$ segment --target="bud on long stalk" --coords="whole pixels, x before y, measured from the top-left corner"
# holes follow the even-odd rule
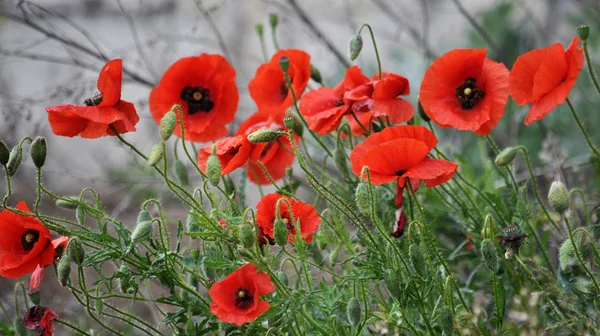
[[[492,272],[497,273],[499,269],[499,258],[498,253],[496,247],[492,241],[488,237],[482,241],[481,245],[482,261]]]
[[[274,238],[277,244],[281,246],[285,246],[287,244],[288,240],[288,231],[286,223],[280,218],[277,218],[274,222]]]
[[[10,152],[7,146],[4,142],[5,141],[0,140],[0,165],[1,165],[5,166],[8,162],[9,160]]]
[[[31,157],[34,164],[37,168],[41,168],[44,164],[46,159],[47,150],[47,146],[45,138],[41,137],[36,137],[34,141],[31,143],[30,152]]]
[[[150,237],[151,237],[153,230],[153,226],[154,220],[149,220],[151,221],[145,221],[138,223],[131,236],[132,244],[134,244],[144,240]]]
[[[160,162],[164,155],[164,149],[163,144],[161,141],[160,143],[154,144],[152,147],[150,152],[148,156],[148,164],[151,166],[155,166]]]
[[[553,210],[560,214],[564,214],[568,210],[570,202],[569,194],[564,184],[560,181],[556,181],[551,184],[548,195],[548,199],[549,203]]]
[[[348,303],[347,306],[347,318],[351,325],[355,326],[359,325],[362,319],[362,312],[360,303],[357,298],[351,298]]]
[[[159,126],[161,138],[165,141],[166,141],[170,138],[174,131],[177,123],[177,117],[175,113],[171,110],[164,115],[160,122],[160,126]]]
[[[70,275],[71,269],[71,259],[70,257],[65,255],[60,260],[57,267],[57,274],[59,282],[64,288],[67,284]]]
[[[411,245],[409,248],[409,257],[411,261],[414,271],[422,278],[427,278],[427,272],[426,267],[423,266],[426,265],[423,249],[418,245]]]
[[[212,149],[212,153],[209,157],[207,161],[207,176],[209,181],[213,186],[217,186],[219,183],[222,169],[221,164],[216,154],[216,145],[213,145]]]
[[[69,240],[69,241],[66,252],[69,257],[78,265],[82,264],[85,258],[85,252],[83,248],[82,244],[79,238],[78,237],[74,237]]]
[[[189,185],[189,177],[188,172],[183,162],[179,160],[175,160],[174,167],[175,175],[177,179],[181,185],[185,186]]]
[[[360,182],[357,186],[355,192],[355,201],[358,208],[363,215],[368,216],[370,215],[370,203],[368,185],[366,182]]]
[[[255,234],[251,227],[248,223],[242,224],[240,232],[240,240],[242,244],[245,248],[252,248],[255,244],[257,239]]]
[[[6,166],[7,171],[8,175],[12,177],[13,176],[15,175],[21,163],[22,159],[22,148],[19,146],[14,146],[9,155],[9,159]]]
[[[505,166],[511,163],[515,159],[517,152],[517,148],[515,147],[506,147],[502,152],[498,154],[495,160],[495,164],[499,166]]]
[[[559,249],[559,263],[561,270],[566,271],[570,267],[578,264],[578,259],[572,242],[570,239],[566,239]]]
[[[348,55],[350,59],[352,61],[356,59],[360,53],[362,49],[363,45],[363,41],[361,36],[359,35],[355,35],[349,40],[349,44]]]

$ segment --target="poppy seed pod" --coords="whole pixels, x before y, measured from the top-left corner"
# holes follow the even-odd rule
[[[40,305],[41,299],[40,292],[39,288],[31,288],[27,293],[32,303],[37,306]]]
[[[499,166],[505,166],[511,163],[512,163],[516,156],[517,152],[517,148],[515,147],[507,147],[500,153],[499,153],[495,159],[495,164]]]
[[[0,140],[0,164],[5,166],[8,162],[9,160],[10,152],[7,146],[4,142],[5,141]]]
[[[72,238],[71,238],[67,246],[67,251],[66,249],[67,256],[69,256],[72,260],[74,262],[78,265],[81,265],[85,258],[85,252],[83,248],[82,244],[79,238],[78,237],[74,237]]]
[[[320,72],[315,66],[311,64],[310,67],[310,77],[316,82],[322,84],[322,77]]]
[[[425,278],[427,277],[427,269],[422,265],[426,265],[423,249],[418,245],[412,244],[409,248],[409,256],[413,269],[420,277]]]
[[[243,247],[248,248],[248,249],[253,247],[256,242],[256,236],[251,226],[247,223],[243,224],[240,230],[240,240],[242,244]]]
[[[348,303],[347,306],[347,318],[351,325],[355,326],[359,325],[362,319],[362,314],[361,307],[360,303],[357,298],[351,298]]]
[[[274,229],[273,227],[274,233],[274,238],[276,243],[281,246],[285,246],[287,244],[289,231],[288,231],[286,223],[280,218],[277,218],[274,222]]]
[[[499,260],[498,253],[496,247],[492,241],[488,237],[481,242],[481,246],[482,260],[483,262],[492,272],[497,273],[499,269]]]
[[[261,129],[249,134],[247,138],[249,142],[254,143],[268,143],[276,140],[279,136],[284,135],[287,133],[270,129]]]
[[[361,35],[354,35],[349,41],[349,57],[352,61],[356,59],[362,50],[363,42]]]
[[[207,160],[206,169],[206,173],[209,181],[213,186],[217,186],[220,180],[222,169],[221,164],[216,154],[216,145],[213,145],[212,149],[212,153]]]
[[[161,143],[157,143],[153,145],[150,152],[148,156],[148,164],[151,166],[155,166],[160,162],[164,155],[164,149],[162,141]]]
[[[360,182],[357,186],[355,192],[355,201],[358,208],[363,215],[369,216],[370,212],[370,205],[368,185],[364,182]]]
[[[264,28],[262,24],[257,24],[255,27],[255,29],[260,38],[262,39],[263,34],[264,32]]]
[[[159,128],[161,137],[164,140],[162,141],[166,141],[170,138],[174,131],[177,124],[177,117],[175,113],[172,109],[171,111],[167,112],[162,118],[160,122]]]
[[[6,166],[7,174],[11,177],[15,175],[21,163],[22,159],[22,148],[19,146],[14,146],[9,155],[9,159]]]
[[[589,35],[589,26],[585,24],[581,24],[576,27],[578,34],[582,41],[586,41],[588,39]]]
[[[30,152],[31,157],[34,164],[37,168],[41,168],[44,164],[46,159],[47,150],[47,146],[45,138],[41,137],[36,137],[34,141],[31,143]]]
[[[59,282],[63,288],[64,287],[65,287],[69,278],[71,270],[71,260],[72,259],[67,256],[63,256],[60,260],[57,267],[57,275]]]
[[[283,72],[287,74],[288,71],[290,66],[290,61],[289,57],[285,56],[281,56],[279,59],[279,65]],[[287,86],[287,83],[286,84]]]
[[[137,224],[132,234],[131,235],[132,244],[134,244],[146,239],[147,238],[151,237],[153,230],[153,226],[154,220],[149,220],[151,221],[144,221]]]
[[[278,16],[276,14],[272,13],[269,16],[269,21],[270,25],[273,29],[277,27],[278,23]]]
[[[176,160],[174,164],[174,168],[175,174],[179,183],[185,186],[189,185],[189,177],[188,172],[184,164],[181,160]]]
[[[562,215],[568,210],[570,201],[569,194],[564,184],[560,181],[556,181],[551,184],[548,195],[548,199],[549,203],[553,210]]]
[[[285,127],[289,130],[289,129],[293,129],[296,123],[293,117],[289,116],[287,116],[283,118],[283,122]]]
[[[561,270],[566,271],[570,267],[578,264],[577,256],[572,242],[570,239],[564,241],[559,250],[559,263]]]

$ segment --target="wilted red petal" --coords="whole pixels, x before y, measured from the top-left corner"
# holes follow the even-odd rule
[[[122,59],[115,59],[106,63],[100,72],[97,84],[98,89],[102,94],[102,101],[98,106],[113,106],[117,104],[121,98],[122,76]]]

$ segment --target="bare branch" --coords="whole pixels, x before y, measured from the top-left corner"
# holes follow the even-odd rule
[[[228,61],[233,65],[232,59],[229,53],[223,37],[220,31],[213,20],[209,12],[203,5],[201,0],[193,0],[199,10],[213,31],[219,43],[221,49]]]

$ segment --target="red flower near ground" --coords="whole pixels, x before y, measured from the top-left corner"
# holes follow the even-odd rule
[[[351,111],[351,105],[344,102],[344,94],[353,89],[368,82],[368,78],[363,75],[361,71],[356,65],[347,69],[345,78],[333,88],[321,88],[310,91],[303,96],[299,106],[300,111],[306,119],[310,129],[321,135],[330,133],[339,127],[342,121],[342,117]]]
[[[320,224],[321,220],[317,212],[313,206],[277,193],[273,193],[264,196],[257,205],[256,221],[259,228],[262,228],[263,232],[267,237],[274,238],[274,222],[277,217],[277,204],[278,200],[283,198],[289,202],[291,207],[291,213],[286,202],[282,201],[279,205],[279,213],[280,217],[287,225],[289,233],[288,238],[289,242],[293,243],[294,238],[297,234],[296,229],[293,224],[292,217],[292,212],[295,223],[300,226],[301,235],[306,242],[311,242],[313,237],[309,236],[315,232]]]
[[[228,137],[221,140],[216,143],[216,154],[221,164],[222,169],[221,174],[223,176],[244,165],[250,157],[252,149],[252,145],[245,136],[238,136]],[[200,149],[198,157],[198,165],[201,170],[206,173],[207,169],[206,167],[208,158],[212,155],[212,145]]]
[[[406,179],[410,177],[412,187],[416,189],[420,180],[424,180],[427,187],[431,188],[447,181],[453,176],[458,166],[452,162],[427,157],[430,151],[434,148],[438,141],[434,134],[426,128],[421,126],[397,126],[387,128],[380,132],[372,134],[366,138],[364,142],[356,146],[350,154],[350,159],[353,172],[360,178],[363,167],[368,166],[370,174],[371,183],[378,185],[394,181],[398,182],[400,200],[395,203],[401,204],[402,189],[406,183]]]
[[[575,36],[566,51],[560,43],[556,43],[548,47],[532,50],[518,57],[510,73],[509,87],[511,96],[519,105],[533,104],[525,120],[526,125],[543,118],[558,105],[564,103],[576,81],[584,63],[584,52],[579,46],[581,40]]]
[[[28,329],[35,330],[37,336],[54,336],[53,326],[53,322],[58,316],[50,308],[41,306],[34,306],[29,309],[25,314],[23,318],[23,322],[24,326]]]
[[[16,214],[6,209],[0,212],[0,261],[0,276],[7,278],[17,278],[25,274],[32,273],[39,266],[42,270],[41,277],[37,271],[36,276],[40,281],[43,274],[43,268],[51,264],[58,255],[55,249],[60,246],[64,248],[69,238],[63,237],[59,238],[52,241],[50,232],[36,217]],[[17,204],[17,209],[26,212],[31,212],[23,201]]]
[[[84,101],[85,106],[71,105],[71,104],[46,107],[50,125],[54,134],[61,136],[73,137],[79,135],[84,138],[96,138],[115,134],[111,127],[115,128],[118,133],[125,133],[135,131],[135,126],[139,120],[135,107],[132,103],[121,100],[122,66],[122,60],[114,59],[105,64],[99,75],[97,86],[99,93]]]
[[[204,54],[199,56],[183,58],[174,63],[164,74],[157,86],[153,88],[149,100],[150,111],[155,121],[159,123],[163,116],[176,104],[181,105],[186,140],[201,142],[206,142],[218,139],[229,133],[225,126],[233,120],[238,105],[239,95],[235,80],[236,72],[222,55]],[[174,132],[176,136],[181,137],[181,127],[179,123]]]
[[[273,292],[276,288],[272,283],[269,275],[258,271],[256,265],[252,264],[245,264],[222,280],[213,284],[208,293],[212,300],[210,307],[211,312],[222,321],[240,326],[245,323],[253,321],[260,315],[268,310],[271,305],[267,302],[259,299],[259,297]]]
[[[455,49],[436,59],[426,72],[420,90],[420,102],[426,114],[437,124],[442,127],[451,127],[461,130],[469,130],[481,135],[488,135],[497,124],[505,112],[505,106],[508,100],[508,84],[509,72],[503,64],[492,61],[486,58],[486,49]]]
[[[279,61],[282,56],[288,57],[290,62],[288,72],[296,97],[298,100],[306,87],[310,78],[310,56],[302,50],[288,49],[286,50],[280,50],[275,53],[269,62],[262,65],[257,69],[255,76],[249,83],[248,87],[250,95],[257,105],[260,110],[273,109],[283,110],[289,107],[293,104],[293,96],[286,84],[284,73],[279,64]]]
[[[252,144],[252,151],[248,165],[247,177],[256,184],[270,184],[269,180],[262,169],[257,162],[263,164],[273,180],[278,180],[284,177],[286,172],[286,168],[292,165],[295,158],[293,147],[287,136],[282,135],[272,142],[266,143]],[[275,112],[275,114],[259,111],[251,116],[241,124],[236,134],[246,137],[250,134],[261,129],[285,130],[283,123],[283,113]],[[295,136],[296,144],[299,138]]]

